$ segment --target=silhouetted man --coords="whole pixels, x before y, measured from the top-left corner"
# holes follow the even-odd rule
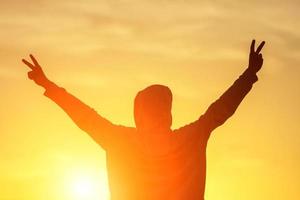
[[[206,150],[207,142],[212,131],[217,127],[223,124],[235,111],[242,100],[257,80],[256,74],[261,68],[264,61],[260,52],[265,42],[262,42],[255,52],[255,41],[253,40],[251,45],[249,63],[248,67],[244,72],[234,83],[218,100],[211,104],[205,113],[192,123],[175,130],[171,130],[172,118],[171,114],[172,100],[172,93],[168,87],[161,85],[152,85],[139,92],[135,98],[134,105],[134,113],[136,128],[115,125],[63,89],[47,79],[42,69],[34,57],[30,54],[33,64],[23,59],[22,61],[33,70],[28,73],[28,77],[46,89],[44,95],[48,97],[61,107],[81,129],[88,133],[106,152],[106,158],[111,196],[111,200],[204,200],[206,169]]]

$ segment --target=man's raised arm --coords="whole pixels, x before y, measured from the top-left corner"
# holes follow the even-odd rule
[[[201,116],[199,120],[203,122],[202,124],[208,132],[210,132],[217,127],[223,124],[228,118],[232,116],[243,99],[251,89],[253,84],[258,80],[256,73],[261,69],[263,62],[262,54],[260,52],[265,43],[264,41],[260,44],[256,51],[255,48],[255,40],[253,40],[250,48],[249,63],[248,68],[244,72],[234,83],[220,98],[210,105],[206,112]]]
[[[202,138],[201,142],[202,141],[207,141],[209,137],[211,132],[216,128],[224,123],[228,118],[232,116],[243,99],[251,89],[253,84],[258,80],[256,73],[261,69],[263,62],[262,54],[260,52],[265,43],[263,41],[255,51],[255,40],[253,40],[250,48],[249,63],[248,67],[240,77],[235,81],[233,85],[226,90],[221,96],[221,97],[211,104],[204,114],[198,119],[192,123],[185,126],[179,129],[184,132],[186,132],[187,140],[199,141],[196,138]]]
[[[27,60],[23,59],[21,60],[32,70],[28,74],[29,79],[33,80],[37,85],[42,86],[45,90],[44,95],[51,99],[63,109],[70,117],[76,124],[77,126],[86,132],[99,144],[105,149],[114,138],[121,127],[114,125],[109,121],[102,117],[94,110],[69,93],[64,89],[58,86],[47,78],[41,67],[34,57],[31,54],[30,57],[33,63],[28,62]]]

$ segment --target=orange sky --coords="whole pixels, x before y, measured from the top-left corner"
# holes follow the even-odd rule
[[[259,73],[259,80],[231,119],[213,133],[208,146],[208,165],[206,195],[206,200],[298,200],[300,195],[300,125],[300,78],[300,26],[299,1],[294,0],[280,1],[247,1],[229,0],[223,1],[171,0],[88,0],[84,1],[34,0],[8,1],[0,0],[0,53],[1,63],[0,72],[1,110],[0,121],[0,200],[16,199],[21,200],[87,200],[106,199],[108,195],[104,151],[83,132],[77,128],[57,106],[43,95],[43,90],[27,79],[27,68],[21,63],[21,59],[31,53],[35,55],[51,80],[62,86],[116,124],[133,125],[133,100],[136,92],[153,83],[167,84],[172,90],[174,95],[173,112],[173,127],[176,128],[196,119],[241,74],[247,65],[249,45],[253,37],[267,42],[263,51],[265,60],[263,68]],[[94,193],[82,198],[76,191],[77,185],[85,182],[92,185]]]

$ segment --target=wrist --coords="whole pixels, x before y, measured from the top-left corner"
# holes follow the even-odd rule
[[[257,81],[258,79],[257,75],[256,74],[257,72],[250,67],[248,67],[244,72],[242,75],[242,76],[244,79],[249,81],[253,83]]]
[[[256,75],[257,71],[254,67],[248,66],[245,72],[248,72],[246,73]]]
[[[51,88],[52,87],[54,86],[52,85],[56,85],[54,83],[47,79],[46,78],[43,82],[42,87],[46,90]]]

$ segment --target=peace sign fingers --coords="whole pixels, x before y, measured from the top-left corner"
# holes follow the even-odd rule
[[[255,52],[255,40],[252,40],[252,42],[250,48],[250,53],[254,53],[259,54],[263,47],[265,43],[265,41],[262,41],[256,50]]]
[[[22,59],[22,61],[23,63],[27,65],[27,66],[33,70],[41,67],[40,66],[39,64],[32,54],[30,54],[30,57],[33,63],[32,65],[32,63],[27,61],[28,60]]]

